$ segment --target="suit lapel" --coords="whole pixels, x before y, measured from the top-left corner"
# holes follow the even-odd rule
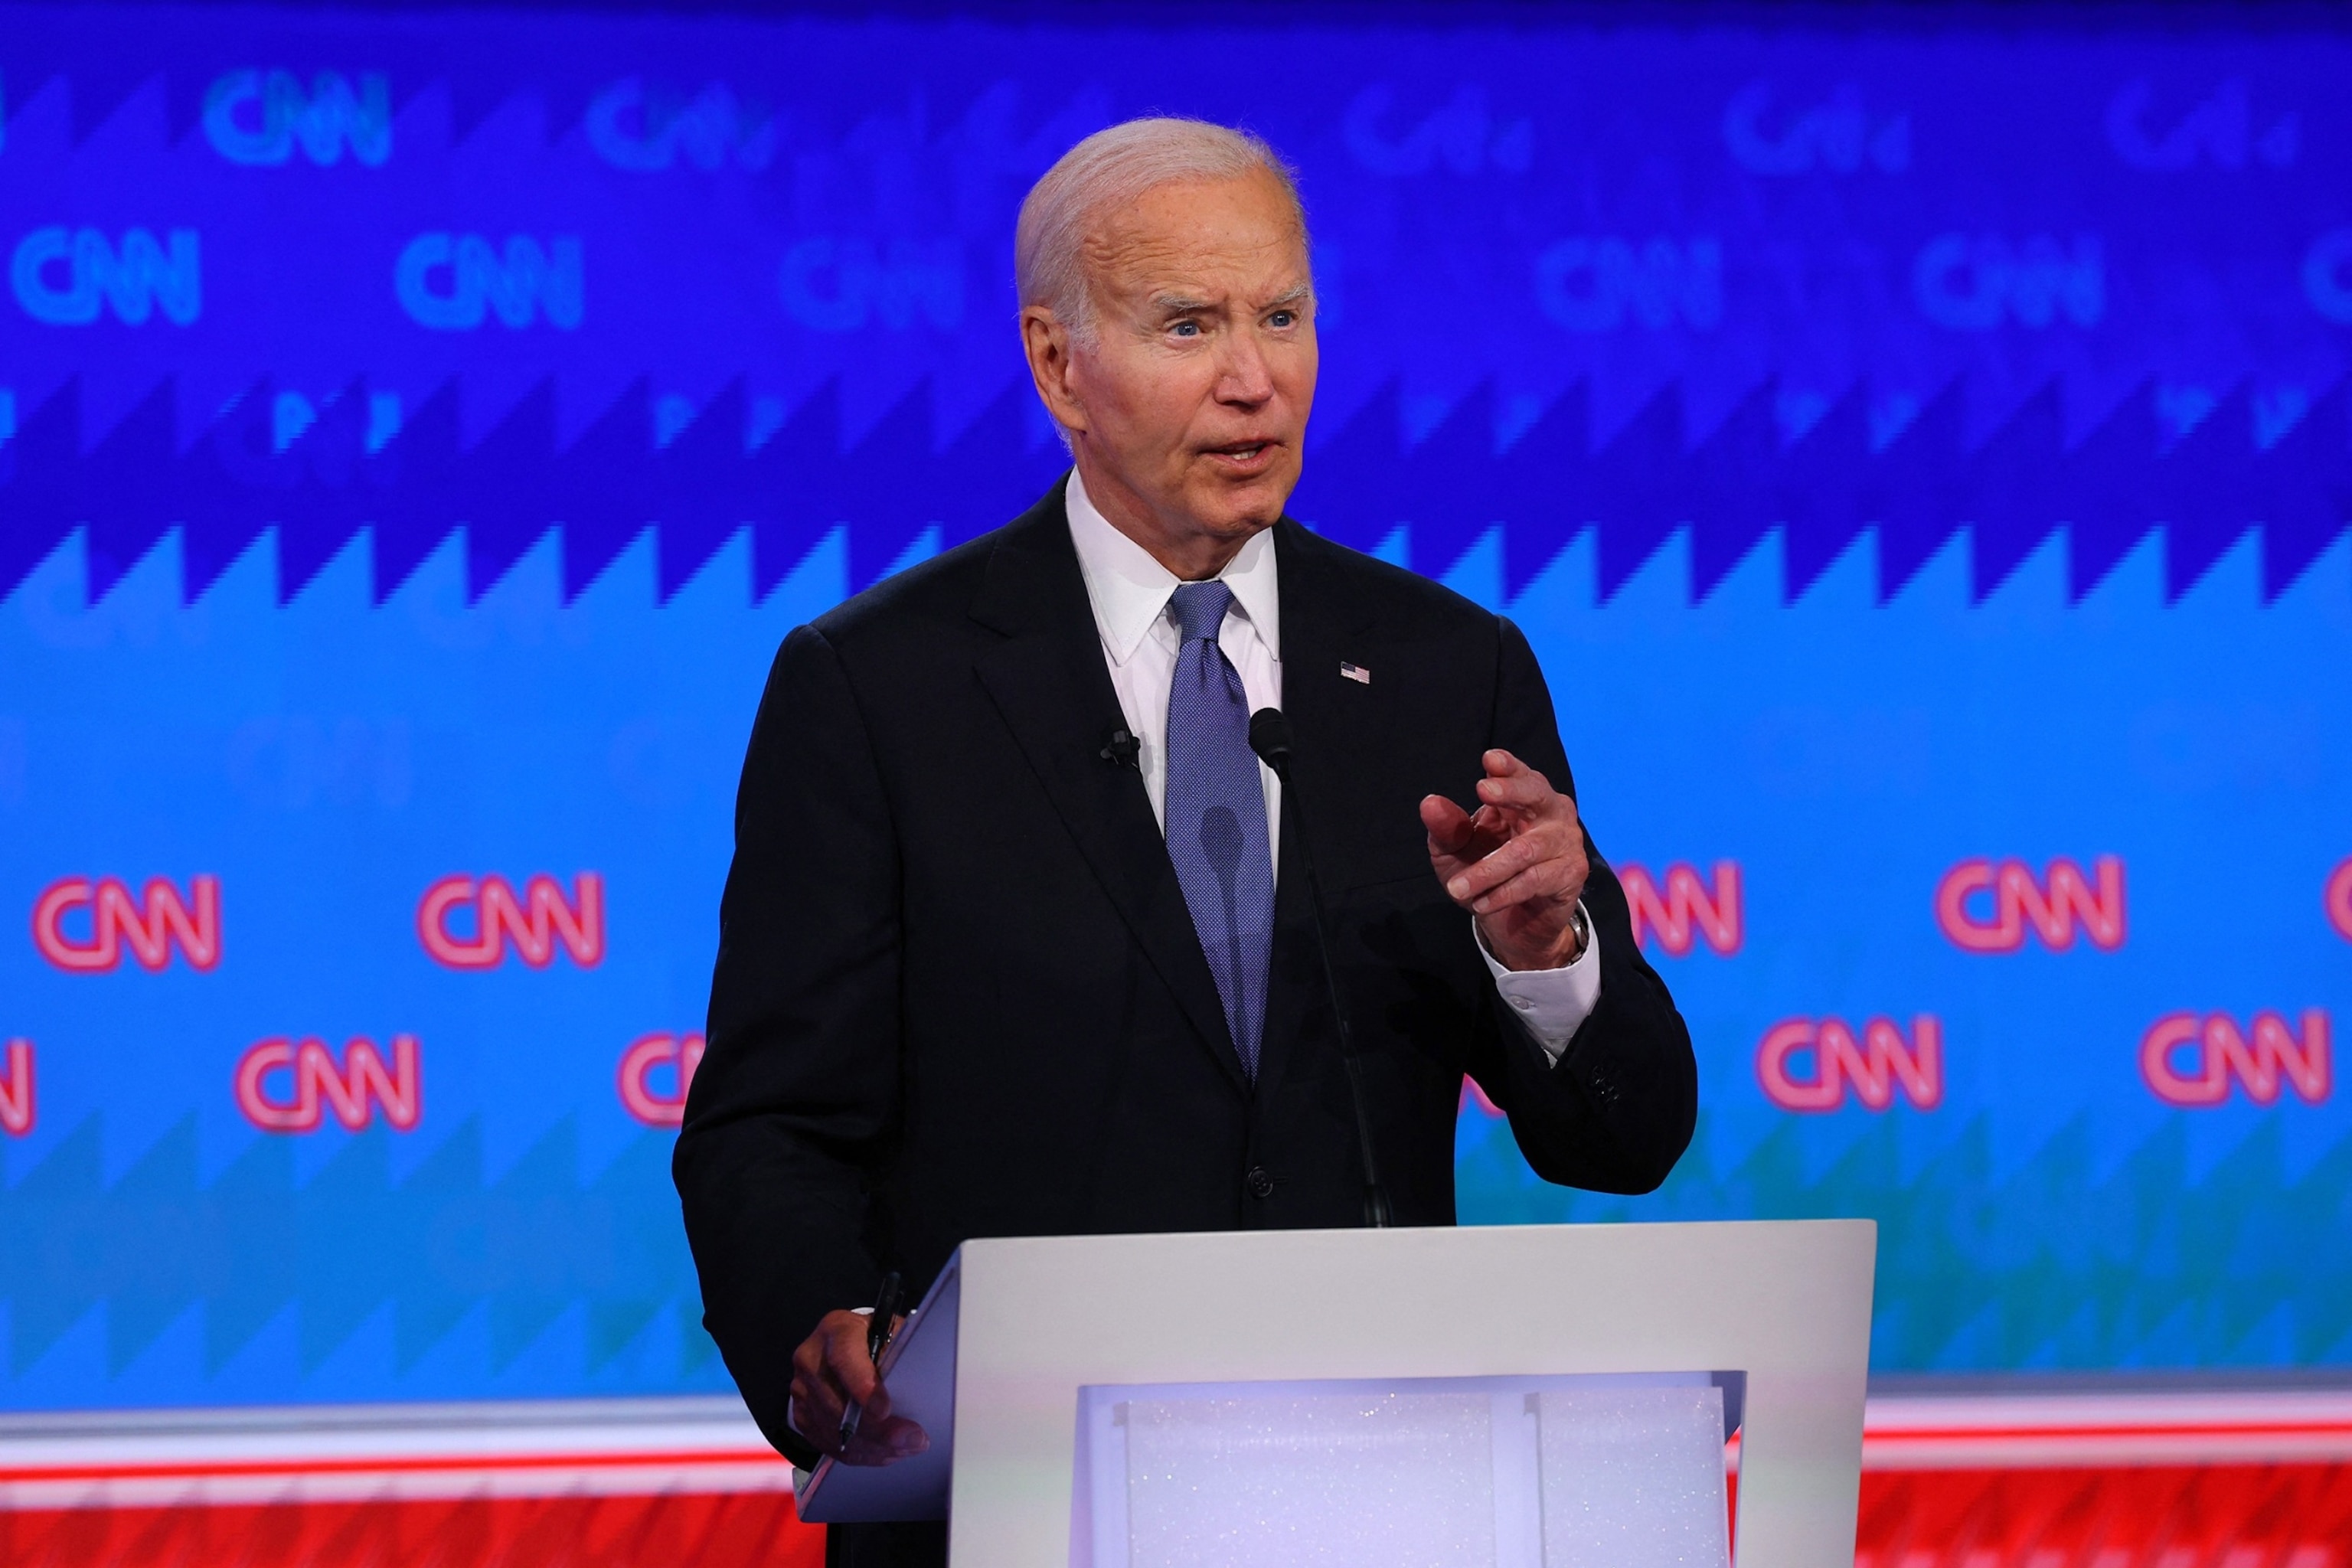
[[[1331,883],[1336,847],[1349,839],[1339,831],[1347,800],[1338,783],[1367,761],[1357,755],[1365,740],[1358,721],[1364,694],[1339,678],[1340,661],[1378,662],[1364,639],[1360,598],[1349,594],[1328,552],[1335,549],[1286,518],[1275,534],[1281,615],[1282,705],[1293,734],[1295,791],[1286,791],[1279,847],[1276,943],[1259,1082],[1271,1091],[1280,1086],[1306,1023],[1319,1016],[1322,1030],[1332,1030],[1320,956],[1316,948],[1300,833],[1311,834],[1328,900],[1341,890]]]
[[[1276,542],[1282,622],[1283,708],[1291,723],[1297,767],[1306,770],[1301,787],[1310,795],[1310,809],[1333,796],[1333,786],[1360,762],[1356,754],[1367,739],[1361,724],[1367,690],[1340,676],[1340,665],[1377,662],[1362,595],[1349,593],[1340,550],[1286,519],[1276,526]],[[1337,801],[1322,806],[1327,816]],[[1318,790],[1318,780],[1331,780]]]
[[[1005,638],[976,659],[976,672],[1086,858],[1150,963],[1202,1038],[1241,1090],[1247,1087],[1213,978],[1139,773],[1107,761],[1100,754],[1110,733],[1123,723],[1057,490],[1008,530],[992,555],[971,615]]]

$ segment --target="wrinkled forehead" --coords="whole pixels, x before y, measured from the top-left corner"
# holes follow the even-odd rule
[[[1090,226],[1082,252],[1088,284],[1098,290],[1121,296],[1171,296],[1205,300],[1237,295],[1276,297],[1310,289],[1307,237],[1302,215],[1290,193],[1270,173],[1255,172],[1229,180],[1170,182],[1103,211]]]

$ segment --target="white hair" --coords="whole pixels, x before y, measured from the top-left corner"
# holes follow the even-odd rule
[[[1307,228],[1293,171],[1265,140],[1248,132],[1192,119],[1159,117],[1132,120],[1093,133],[1067,152],[1032,187],[1020,208],[1015,238],[1016,281],[1021,305],[1048,307],[1082,343],[1094,342],[1097,322],[1084,266],[1084,247],[1101,214],[1134,205],[1146,192],[1171,183],[1231,180],[1262,171],[1275,177],[1291,204],[1303,237]]]

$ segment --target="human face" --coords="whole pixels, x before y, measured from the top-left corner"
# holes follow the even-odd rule
[[[1250,537],[1277,521],[1299,475],[1302,439],[1318,372],[1311,279],[1304,235],[1288,197],[1273,175],[1259,171],[1237,179],[1160,185],[1105,224],[1086,247],[1085,265],[1097,326],[1091,342],[1081,342],[1044,306],[1024,310],[1024,339],[1040,395],[1066,430],[1088,494],[1108,520],[1187,580],[1214,575]]]

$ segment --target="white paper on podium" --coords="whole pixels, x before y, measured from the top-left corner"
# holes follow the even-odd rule
[[[950,1478],[961,1254],[951,1258],[882,1357],[880,1370],[891,1397],[892,1415],[914,1420],[932,1440],[927,1452],[882,1467],[843,1466],[825,1458],[803,1483],[796,1476],[795,1508],[800,1518],[812,1522],[922,1521],[946,1518]]]
[[[1355,1568],[1444,1564],[1450,1568],[1727,1568],[1726,1414],[1737,1422],[1741,1382],[1736,1373],[1664,1373],[1087,1387],[1082,1391],[1070,1559],[1074,1568]]]

